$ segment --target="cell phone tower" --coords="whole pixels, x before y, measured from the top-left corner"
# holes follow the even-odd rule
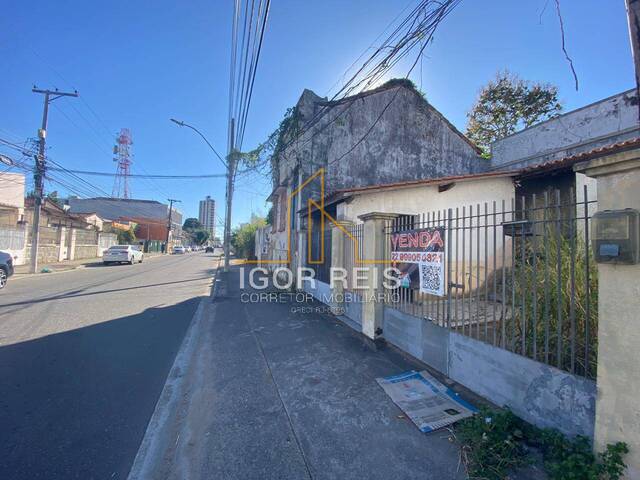
[[[130,198],[129,179],[129,171],[131,163],[130,152],[130,146],[133,144],[130,130],[126,128],[122,128],[116,139],[116,145],[114,145],[114,162],[117,162],[117,169],[112,192],[112,196],[116,198],[122,198],[126,199]]]

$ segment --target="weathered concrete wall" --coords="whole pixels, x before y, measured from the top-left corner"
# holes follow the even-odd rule
[[[321,281],[315,280],[315,286],[313,286],[306,280],[303,284],[303,288],[306,292],[311,294],[315,298],[319,301],[323,302],[331,297],[331,292],[330,288],[328,284]]]
[[[74,259],[81,259],[96,258],[98,255],[98,248],[97,244],[95,245],[75,245],[74,255]]]
[[[595,382],[560,370],[463,335],[450,331],[449,340],[449,377],[491,401],[501,406],[507,406],[520,417],[537,426],[555,428],[568,435],[582,435],[593,437],[596,389]]]
[[[599,452],[609,443],[625,441],[631,450],[625,459],[629,467],[624,478],[635,479],[640,478],[640,331],[638,327],[640,305],[640,265],[621,265],[600,263],[598,267],[598,361],[597,374],[598,398],[596,411],[595,446]],[[598,179],[598,210],[633,208],[640,211],[640,150],[636,149],[592,160],[575,168],[590,176]]]
[[[567,435],[584,435],[593,438],[594,430],[596,386],[593,381],[555,368],[455,332],[418,317],[385,306],[382,328],[384,338],[392,344],[463,385],[495,404],[507,407],[526,421],[543,428],[555,428]],[[304,288],[320,300],[322,291],[329,287],[319,281],[319,289]],[[358,324],[346,317],[340,318],[357,331]]]
[[[594,382],[568,373],[469,337],[454,332],[425,320],[385,306],[384,319],[384,336],[386,340],[496,404],[509,407],[522,418],[538,426],[556,428],[568,435],[584,435],[592,437],[595,413],[595,400],[596,388]]]
[[[479,172],[488,166],[488,162],[478,156],[477,152],[445,118],[413,89],[397,87],[357,99],[353,107],[347,104],[334,108],[326,121],[337,119],[328,130],[328,135],[315,144],[320,158],[326,157],[329,190],[413,180],[434,178]],[[355,148],[353,148],[364,136],[364,140]]]
[[[44,244],[40,243],[38,246],[38,263],[54,263],[58,261],[60,248],[59,244]],[[24,260],[23,264],[30,263],[31,254],[31,244],[27,244],[25,251]]]
[[[391,87],[383,87],[340,102],[328,103],[309,90],[305,90],[298,104],[299,125],[303,126],[315,118],[320,120],[287,149],[279,161],[279,183],[285,183],[295,176],[296,169],[303,179],[322,167],[327,169],[327,191],[343,188],[472,173],[486,170],[490,163],[479,157],[478,152],[469,141],[414,89],[403,85]]]
[[[629,90],[554,118],[494,142],[492,146],[492,168],[519,167],[529,166],[589,151],[598,147],[634,138],[640,136],[640,126],[638,122],[637,98],[634,90]]]
[[[383,328],[383,335],[386,340],[441,372],[448,375],[449,330],[438,326],[428,321],[385,306]]]
[[[344,311],[344,315],[354,321],[357,325],[362,326],[362,301],[360,296],[356,294],[352,293],[350,294],[354,297],[354,301],[345,301],[343,305]]]

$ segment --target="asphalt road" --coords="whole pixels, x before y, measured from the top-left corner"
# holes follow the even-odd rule
[[[0,461],[0,479],[121,479],[126,478],[181,342],[202,296],[207,294],[215,264],[213,255],[195,254],[156,258],[134,265],[88,267],[84,269],[20,279],[12,278],[0,295]]]

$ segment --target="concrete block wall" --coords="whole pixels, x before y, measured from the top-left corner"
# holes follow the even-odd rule
[[[436,325],[425,320],[385,306],[383,328],[383,336],[389,342],[495,404],[509,408],[516,414],[527,421],[542,428],[556,428],[568,435],[584,435],[592,438],[594,433],[596,386],[592,380],[574,375]]]
[[[492,158],[491,163],[493,169],[516,168],[530,166],[592,150],[599,147],[624,141],[640,136],[640,127],[637,110],[638,98],[632,89],[594,103],[543,122],[494,142],[491,148]]]

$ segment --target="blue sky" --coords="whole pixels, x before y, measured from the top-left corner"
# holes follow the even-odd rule
[[[222,154],[225,150],[228,94],[231,0],[152,1],[111,0],[107,2],[16,0],[4,3],[0,27],[0,138],[20,142],[36,133],[42,114],[42,97],[30,92],[33,83],[42,88],[78,89],[83,99],[58,99],[51,110],[47,141],[49,156],[69,169],[115,171],[111,150],[116,132],[124,126],[133,132],[134,173],[183,174],[223,173],[222,165],[196,135],[169,122],[170,117],[180,118],[200,128]],[[411,78],[426,94],[429,101],[463,131],[467,113],[480,89],[498,70],[506,68],[528,80],[551,82],[557,85],[566,111],[633,87],[633,69],[623,0],[561,0],[567,44],[579,77],[580,88],[578,92],[560,47],[560,34],[554,0],[466,0],[444,21]],[[406,6],[418,1],[344,0],[303,1],[273,0],[245,138],[245,147],[255,146],[276,128],[286,109],[294,104],[305,87],[325,96],[353,62]],[[133,197],[165,200],[169,195],[182,200],[181,208],[186,216],[197,216],[198,200],[209,194],[217,200],[222,218],[224,195],[224,178],[186,181],[133,180]],[[248,220],[251,211],[266,212],[264,199],[272,188],[268,179],[252,175],[238,182],[233,224]],[[111,193],[112,178],[86,177],[92,183]],[[405,76],[408,65],[402,64],[390,76]],[[49,183],[47,191],[65,189]]]

